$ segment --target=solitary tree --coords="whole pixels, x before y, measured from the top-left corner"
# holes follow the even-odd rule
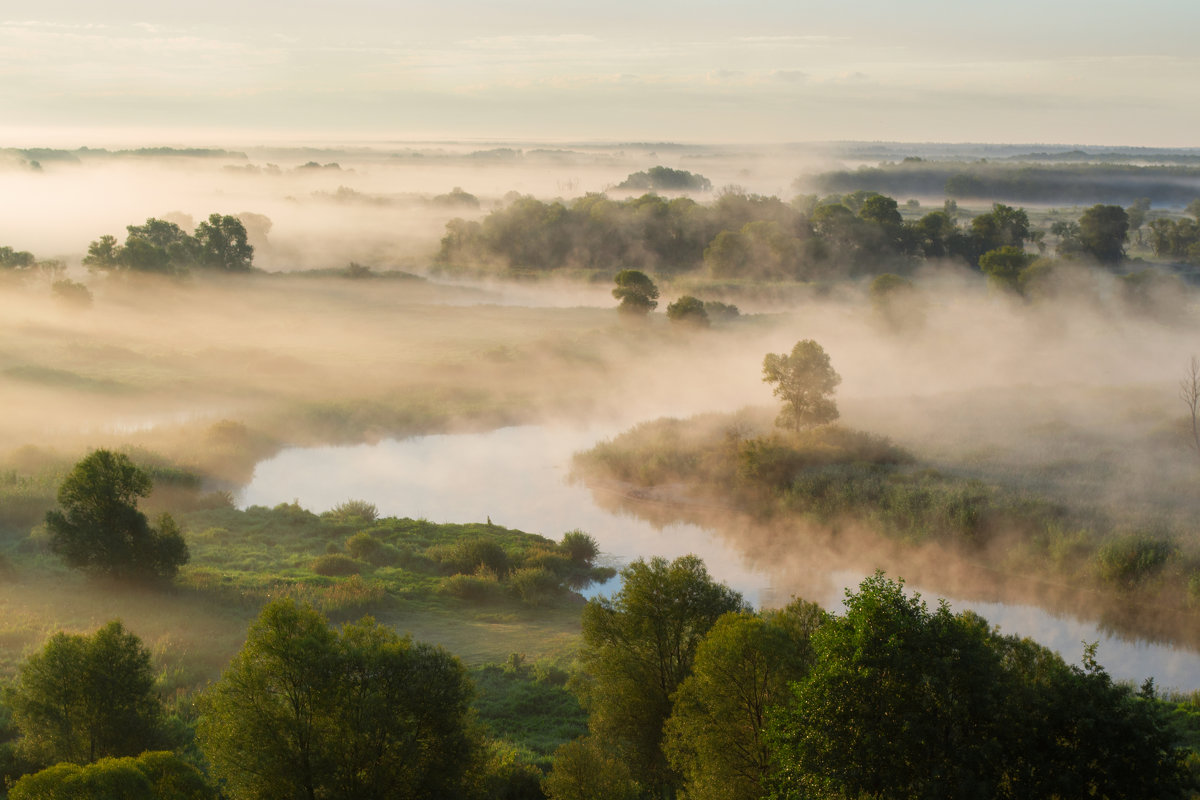
[[[148,495],[153,485],[149,475],[131,462],[128,456],[102,449],[95,451],[76,464],[60,486],[57,499],[62,509],[47,512],[46,523],[51,532],[51,549],[63,557],[69,566],[98,574],[125,579],[172,578],[188,558],[187,546],[174,520],[167,513],[160,516],[156,527],[151,527],[146,517],[137,507],[137,499]]]
[[[837,419],[839,415],[831,396],[841,379],[831,366],[829,357],[820,345],[812,340],[800,340],[789,354],[766,354],[763,364],[763,381],[774,384],[773,393],[785,402],[776,422],[777,426],[795,430],[828,423]]]
[[[615,278],[616,287],[612,291],[612,296],[620,301],[619,310],[626,313],[635,314],[646,314],[656,309],[659,292],[657,287],[647,275],[639,270],[626,269],[620,271]]]
[[[20,749],[34,763],[49,764],[65,761],[83,765],[104,757],[133,756],[161,745],[161,704],[154,690],[154,676],[149,653],[137,636],[125,630],[120,621],[112,621],[90,636],[59,633],[51,637],[43,649],[23,662],[9,697],[15,723],[22,734]]]

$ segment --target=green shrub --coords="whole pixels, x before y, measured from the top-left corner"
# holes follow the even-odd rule
[[[524,567],[513,572],[509,580],[509,586],[512,592],[528,605],[538,606],[549,602],[562,595],[564,590],[560,578],[551,571],[543,567]]]
[[[319,575],[329,577],[337,577],[355,575],[361,571],[361,562],[340,553],[328,553],[315,558],[311,565],[312,571]]]
[[[458,573],[445,578],[441,581],[440,591],[449,595],[473,602],[493,601],[502,597],[503,593],[502,587],[494,573],[482,569],[479,574],[466,574]]]
[[[462,540],[452,545],[434,547],[429,550],[429,556],[440,564],[452,574],[472,574],[482,567],[492,571],[500,578],[506,577],[510,568],[508,555],[501,545],[493,539],[476,537]]]
[[[572,560],[582,564],[591,565],[599,555],[599,548],[595,539],[584,531],[576,529],[565,533],[559,545],[560,549]]]
[[[345,547],[347,553],[354,558],[371,564],[375,566],[392,566],[398,564],[402,559],[402,553],[394,546],[383,542],[366,532],[360,532],[347,539]]]
[[[1108,542],[1099,548],[1095,557],[1096,570],[1103,581],[1129,588],[1159,573],[1169,560],[1178,553],[1178,548],[1170,539],[1143,534],[1131,534]]]
[[[375,505],[363,500],[347,500],[336,506],[324,515],[346,523],[364,522],[368,523],[376,521],[378,517],[378,511]]]

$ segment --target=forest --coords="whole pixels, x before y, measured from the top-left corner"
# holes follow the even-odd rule
[[[864,145],[824,155],[651,143],[613,147],[227,148],[29,149],[6,151],[1,174],[30,200],[0,233],[0,783],[8,798],[666,798],[1191,797],[1200,794],[1200,499],[1200,368],[1196,353],[1200,191],[1189,151],[1142,156],[1111,150],[1020,154],[927,148],[861,167]],[[103,202],[44,221],[74,193]]]

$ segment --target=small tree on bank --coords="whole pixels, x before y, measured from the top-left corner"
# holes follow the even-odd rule
[[[152,487],[150,476],[123,454],[101,449],[95,451],[79,462],[65,478],[58,492],[58,501],[62,509],[47,512],[46,523],[51,533],[51,549],[63,558],[71,567],[119,579],[172,579],[189,557],[187,546],[176,524],[169,514],[162,514],[153,528],[137,506],[137,499],[148,495]]]
[[[763,381],[774,385],[773,393],[785,402],[776,422],[777,426],[797,430],[833,422],[840,415],[831,396],[842,379],[831,367],[829,357],[818,343],[808,339],[797,342],[790,354],[766,354],[763,363]]]

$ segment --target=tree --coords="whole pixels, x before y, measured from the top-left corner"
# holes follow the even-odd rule
[[[1102,264],[1112,265],[1120,262],[1125,256],[1124,245],[1129,228],[1128,213],[1121,206],[1097,204],[1084,211],[1079,220],[1079,241],[1083,251]]]
[[[817,605],[797,600],[784,610],[758,615],[745,612],[727,614],[720,618],[698,647],[693,669],[674,695],[673,713],[667,723],[665,749],[672,764],[684,777],[686,795],[693,800],[755,800],[765,795],[775,762],[766,738],[768,713],[788,697],[788,684],[803,677],[811,661],[810,637],[827,616]]]
[[[631,269],[623,269],[615,277],[616,288],[612,290],[613,297],[621,301],[618,309],[624,313],[635,314],[647,314],[657,307],[658,289],[651,279],[643,272]]]
[[[543,781],[542,787],[549,800],[635,800],[638,796],[638,785],[632,780],[627,764],[615,754],[607,750],[592,737],[583,737],[560,746],[554,753],[552,768]]]
[[[777,426],[797,430],[834,421],[839,415],[835,404],[830,396],[841,381],[840,376],[831,367],[829,357],[818,343],[812,340],[800,340],[789,354],[766,354],[763,363],[763,382],[774,384],[773,393],[785,402],[776,422]]]
[[[254,250],[247,240],[247,232],[243,223],[235,216],[212,213],[207,220],[198,224],[195,231],[195,237],[198,261],[204,266],[231,272],[243,272],[251,270]]]
[[[1020,247],[1004,246],[983,254],[979,260],[980,269],[987,276],[989,284],[993,289],[1016,292],[1019,288],[1018,278],[1022,272],[1032,262],[1032,257],[1024,252]]]
[[[463,665],[442,649],[412,642],[366,618],[336,633],[318,612],[287,599],[270,603],[251,628],[245,646],[201,702],[203,714],[197,731],[201,747],[233,798],[279,797],[392,799],[459,796],[478,753],[468,728],[471,687]]]
[[[149,475],[131,462],[128,456],[102,449],[95,451],[76,464],[60,486],[57,499],[62,509],[46,513],[46,523],[51,532],[51,549],[64,558],[69,566],[98,574],[123,579],[171,579],[188,559],[187,546],[174,520],[166,513],[159,517],[157,527],[151,527],[146,517],[137,507],[137,499],[149,495],[152,485]]]
[[[173,753],[162,751],[148,751],[136,757],[106,758],[85,766],[63,763],[23,777],[14,783],[8,794],[9,800],[78,800],[98,798],[119,798],[123,800],[210,800],[217,795],[205,782],[199,770]]]
[[[590,716],[588,725],[596,739],[616,750],[628,766],[634,779],[658,796],[667,796],[678,784],[678,775],[670,768],[662,749],[664,723],[671,714],[671,697],[690,671],[700,642],[722,614],[746,609],[740,594],[711,580],[700,558],[690,554],[670,562],[660,557],[636,561],[622,570],[623,586],[612,598],[599,597],[588,602],[582,614],[583,647],[580,656],[589,678],[579,689]]]
[[[1191,431],[1192,447],[1200,455],[1200,360],[1194,354],[1190,359],[1184,378],[1180,381],[1179,396],[1188,408]]]
[[[704,302],[691,295],[684,295],[674,302],[668,305],[666,313],[670,321],[702,327],[707,327],[709,323],[709,318]]]
[[[162,744],[161,703],[154,691],[154,675],[149,652],[138,637],[127,631],[119,621],[112,621],[89,636],[58,633],[21,665],[9,698],[15,722],[22,733],[19,749],[35,763],[49,764],[64,761],[82,765],[106,757],[133,756]]]

